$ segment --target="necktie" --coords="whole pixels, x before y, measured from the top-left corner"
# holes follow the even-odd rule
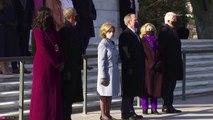
[[[140,39],[140,38],[137,33],[136,31],[134,32],[138,39],[139,43],[141,42]]]

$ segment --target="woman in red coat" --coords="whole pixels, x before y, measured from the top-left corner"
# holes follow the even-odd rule
[[[33,78],[32,89],[30,109],[30,120],[61,120],[61,114],[62,108],[61,110],[62,105],[61,100],[61,74],[60,72],[63,67],[63,61],[62,63],[63,57],[61,47],[61,41],[59,35],[60,34],[56,31],[53,19],[52,11],[48,8],[41,8],[38,12],[33,26],[34,30],[34,35],[36,43],[36,47],[37,47],[33,63]]]
[[[161,53],[159,48],[158,41],[156,38],[156,29],[154,25],[150,23],[147,23],[141,27],[141,33],[140,35],[144,49],[146,55],[145,64],[145,95],[141,100],[142,104],[143,114],[148,114],[148,98],[150,98],[151,110],[151,114],[159,114],[157,110],[157,98],[162,96],[161,95],[162,83],[163,76],[162,72],[162,68]]]

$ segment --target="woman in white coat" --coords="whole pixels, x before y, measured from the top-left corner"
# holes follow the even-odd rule
[[[100,120],[111,120],[112,118],[110,114],[112,96],[118,96],[120,87],[119,88],[120,79],[120,75],[118,65],[118,60],[119,54],[117,49],[114,43],[111,39],[115,32],[115,27],[110,23],[107,22],[103,24],[100,29],[100,35],[102,39],[98,46],[98,74],[97,87],[97,91],[100,96],[100,103],[101,115]]]

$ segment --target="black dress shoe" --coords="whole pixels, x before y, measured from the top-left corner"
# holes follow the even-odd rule
[[[124,116],[124,114],[121,118],[121,120],[129,120],[129,117],[131,116]]]
[[[134,116],[130,116],[128,120],[137,120],[142,118],[137,118]]]
[[[143,114],[148,114],[148,109],[143,109]]]
[[[139,119],[143,118],[143,116],[141,115],[137,115],[136,113],[132,113],[132,115],[131,116],[136,118]]]
[[[151,109],[151,114],[154,114],[159,115],[160,113],[156,110],[158,109]]]
[[[163,107],[162,110],[162,112],[169,113],[179,113],[183,111],[179,110],[178,110],[173,107],[167,107],[169,108]]]

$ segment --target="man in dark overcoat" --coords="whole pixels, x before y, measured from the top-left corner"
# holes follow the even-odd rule
[[[10,57],[19,56],[20,54],[20,50],[18,33],[17,28],[17,21],[16,8],[15,1],[17,0],[0,0],[0,57]],[[0,64],[1,68],[0,73],[5,74],[10,74],[9,68],[8,66],[8,62],[6,61],[1,61]]]
[[[32,24],[33,19],[32,21],[34,10],[34,4],[33,0],[15,0],[16,4],[16,12],[18,21],[18,25],[17,27],[18,29],[19,41],[21,56],[28,56],[32,54],[29,51],[29,42],[30,32]],[[17,62],[12,62],[13,73],[19,73],[19,70],[17,66]],[[27,71],[25,68],[24,72],[26,73],[30,73],[30,71]]]
[[[145,54],[143,49],[143,45],[140,43],[140,39],[137,33],[138,22],[137,18],[135,14],[128,14],[124,17],[124,21],[127,27],[121,34],[119,37],[119,48],[120,56],[122,67],[122,98],[121,113],[122,119],[133,119],[142,118],[142,116],[135,114],[135,112],[133,106],[134,97],[137,96],[142,97],[144,93],[144,84],[145,64]]]
[[[182,60],[181,53],[181,42],[179,38],[178,37],[177,31],[174,25],[175,25],[176,20],[177,22],[176,14],[172,12],[168,12],[165,16],[165,25],[162,29],[159,34],[159,44],[161,48],[163,56],[164,66],[164,75],[163,94],[163,98],[164,102],[163,104],[162,111],[168,113],[177,113],[181,112],[181,111],[174,108],[173,105],[174,91],[176,86],[176,82],[177,80],[181,80],[183,76]]]
[[[76,27],[78,30],[80,34],[80,38],[82,42],[82,51],[84,55],[86,53],[87,45],[88,47],[90,37],[94,37],[95,35],[94,29],[93,20],[96,20],[97,14],[96,15],[96,10],[94,5],[93,0],[72,0],[74,8],[75,8],[78,14],[78,19]]]
[[[123,18],[124,20],[125,15],[129,14],[130,13],[134,13],[135,14],[136,13],[135,0],[119,0],[119,7],[120,19],[120,23],[122,30],[125,30],[126,26],[124,23]]]
[[[65,26],[61,28],[59,32],[60,32],[62,40],[63,49],[64,55],[64,61],[65,61],[64,65],[64,69],[62,72],[62,114],[63,120],[71,120],[70,115],[71,117],[72,109],[72,104],[76,102],[80,102],[83,101],[82,83],[81,74],[81,57],[82,53],[81,49],[81,43],[79,33],[75,27],[76,22],[77,14],[76,10],[73,8],[68,8],[64,10]]]

